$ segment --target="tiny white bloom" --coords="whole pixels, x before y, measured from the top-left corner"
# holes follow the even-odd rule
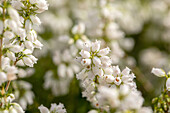
[[[7,81],[7,76],[4,72],[0,72],[0,85],[5,82]]]
[[[166,87],[169,92],[170,90],[170,78],[168,78],[166,82]]]
[[[97,65],[97,67],[102,65],[101,62],[100,58],[99,58],[95,56],[93,59],[93,63],[94,63],[96,67]]]
[[[89,58],[90,57],[90,53],[88,51],[82,50],[81,51],[79,54],[84,58]]]
[[[121,70],[120,72],[119,66],[113,66],[113,74],[116,78],[116,76],[120,76],[121,74]]]
[[[23,57],[23,61],[27,66],[32,67],[33,67],[33,61],[28,57]]]
[[[151,72],[155,75],[159,77],[164,77],[166,73],[165,72],[165,71],[159,68],[153,68]]]
[[[7,52],[7,56],[13,61],[17,60],[16,59],[15,54],[12,52]]]
[[[96,54],[100,56],[105,56],[106,55],[110,52],[110,48],[108,47],[103,49],[102,48],[99,52],[99,53]]]
[[[32,22],[34,22],[32,23],[38,26],[42,23],[41,22],[39,18],[35,15],[31,15],[30,17]]]
[[[51,112],[47,109],[49,108],[47,108],[42,105],[37,108],[39,109],[41,113],[49,113]]]
[[[16,103],[12,103],[15,104],[13,106],[17,112],[18,113],[24,113],[24,112],[20,105]]]
[[[113,83],[115,80],[115,78],[111,75],[104,75],[104,77],[105,81],[109,83]]]
[[[92,43],[92,50],[93,52],[98,51],[99,51],[100,47],[101,41],[97,41],[96,39],[96,41]]]
[[[79,23],[79,24],[73,27],[72,32],[74,34],[83,34],[85,31],[85,25],[83,23]]]
[[[114,82],[116,85],[120,85],[122,81],[120,77],[115,77]]]
[[[83,59],[82,58],[81,63],[83,66],[87,66],[91,64],[91,59]]]

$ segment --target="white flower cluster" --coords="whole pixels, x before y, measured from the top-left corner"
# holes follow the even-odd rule
[[[99,102],[99,106],[103,106],[102,108],[107,110],[110,109],[116,109],[115,112],[115,113],[119,113],[132,112],[136,111],[136,113],[153,113],[151,108],[142,107],[144,100],[140,92],[138,91],[130,91],[130,89],[126,86],[121,87],[120,89],[116,88],[109,88],[104,86],[100,86],[102,87],[99,87],[99,92],[97,94],[97,98]]]
[[[20,80],[18,81],[14,81],[12,84],[13,89],[14,87],[14,93],[16,100],[15,98],[15,102],[18,102],[25,111],[28,105],[32,105],[33,104],[33,100],[35,96],[33,92],[31,91],[32,87],[32,85],[28,82]]]
[[[31,67],[39,60],[32,55],[35,48],[37,48],[41,49],[43,45],[41,43],[37,38],[37,35],[33,28],[34,24],[35,26],[39,26],[41,23],[40,19],[37,17],[37,13],[41,13],[49,8],[46,0],[3,0],[2,5],[1,3],[0,14],[1,18],[0,19],[0,43],[1,41],[0,48],[0,85],[2,89],[1,92],[0,110],[4,113],[22,113],[24,112],[21,107],[17,104],[7,100],[9,98],[10,98],[8,90],[11,81],[16,79],[18,77],[17,76],[21,78],[25,77],[27,73],[26,71],[22,69],[17,67],[18,66],[26,66],[24,65]],[[26,108],[27,104],[27,102],[32,105],[33,101],[33,92],[29,91],[26,96],[24,95],[22,103],[22,107]],[[30,90],[31,88],[32,87],[26,87]],[[28,82],[27,86],[31,85]],[[8,81],[7,85],[4,83]],[[22,83],[19,85],[23,85]],[[25,101],[24,106],[23,104]]]
[[[15,75],[18,72],[15,66],[16,65],[26,65],[32,67],[33,67],[33,64],[37,62],[37,58],[35,58],[32,54],[34,50],[34,48],[40,48],[41,50],[42,44],[41,45],[40,41],[38,41],[36,32],[32,29],[32,25],[38,25],[41,23],[39,19],[36,15],[36,12],[40,12],[39,13],[45,10],[48,5],[47,6],[46,1],[40,1],[42,0],[32,2],[30,1],[21,1],[13,0],[11,3],[13,7],[9,6],[8,5],[7,13],[9,14],[9,18],[5,18],[5,20],[3,24],[4,27],[2,35],[3,35],[3,39],[2,44],[3,44],[2,49],[4,52],[2,59],[2,66],[4,61],[4,63],[5,63],[2,69],[3,71],[1,72],[3,79],[0,80],[0,83],[2,83],[8,80],[12,80],[16,78]],[[19,10],[20,14],[19,16],[19,13],[14,8],[18,9]],[[29,8],[28,12],[25,12],[26,8],[27,9]],[[29,13],[32,15],[27,15],[24,13]],[[34,6],[34,4],[36,4],[39,6]],[[8,62],[13,62],[13,66],[12,64]],[[22,13],[20,10],[19,9],[22,9]],[[31,10],[31,9],[35,9],[36,10]],[[10,74],[10,78],[9,76]]]
[[[72,31],[74,37],[79,39],[75,39],[68,36],[61,36],[60,35],[59,40],[61,39],[61,42],[59,43],[69,44],[69,46],[67,47],[63,47],[62,50],[57,50],[53,51],[52,49],[53,56],[52,57],[53,63],[54,63],[56,67],[55,70],[51,70],[47,71],[44,77],[44,88],[47,89],[51,88],[52,93],[56,96],[68,94],[69,88],[70,83],[74,77],[74,75],[80,71],[80,65],[74,60],[80,49],[81,50],[83,48],[83,44],[85,41],[88,42],[88,40],[85,35],[82,34],[85,32],[85,27],[83,23],[76,24],[78,25],[73,26]]]
[[[110,50],[108,47],[100,50],[101,42],[96,40],[95,42],[89,43],[84,43],[83,49],[80,52],[80,57],[77,57],[77,60],[81,63],[84,68],[81,72],[77,74],[77,79],[81,80],[82,81],[82,85],[85,90],[83,92],[83,97],[87,97],[87,100],[91,102],[95,105],[98,106],[98,101],[96,97],[96,90],[100,85],[108,87],[119,87],[128,86],[131,90],[135,91],[136,89],[136,84],[133,80],[135,77],[133,73],[130,73],[131,70],[128,68],[127,67],[121,72],[118,66],[112,66],[112,60],[107,55],[109,54]]]
[[[15,98],[13,94],[11,94],[6,98],[0,98],[0,102],[2,103],[0,110],[0,113],[24,113],[23,109],[21,108],[19,104],[11,102],[15,99]]]
[[[42,105],[38,107],[40,108],[37,109],[39,109],[41,113],[67,113],[65,107],[64,109],[64,105],[61,103],[57,104],[59,105],[55,104],[51,104],[51,106],[50,110]]]
[[[166,74],[164,70],[159,68],[153,68],[152,71],[153,74],[159,77],[166,77],[167,81],[166,79],[166,88],[169,92],[170,90],[170,72],[169,72]]]

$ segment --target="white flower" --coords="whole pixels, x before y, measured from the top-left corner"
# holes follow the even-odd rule
[[[137,91],[131,91],[129,95],[122,101],[122,106],[120,107],[124,110],[131,109],[140,109],[141,108],[144,101],[143,97],[141,96],[141,92]]]
[[[102,87],[99,87],[99,93],[97,94],[97,98],[99,101],[99,106],[105,105],[106,103],[106,105],[109,104],[111,108],[115,108],[120,105],[119,94],[118,90],[115,88],[109,88],[104,86],[100,86]]]
[[[159,68],[153,68],[151,72],[157,76],[160,77],[164,77],[166,73],[165,72],[165,71]]]
[[[10,31],[5,31],[4,34],[4,38],[9,38],[10,39],[14,38],[14,33]]]
[[[8,77],[7,75],[8,79],[9,80],[15,80],[17,78],[16,75],[18,72],[17,68],[14,66],[8,66],[7,68],[6,66],[5,72],[6,70]]]
[[[55,104],[51,104],[50,112],[59,113],[66,113],[66,109],[65,109],[63,104],[61,103],[57,104],[59,105]]]
[[[33,43],[30,41],[25,41],[24,44],[25,42],[25,47],[28,49],[33,50],[34,48]]]
[[[12,29],[13,32],[17,32],[18,31],[18,27],[16,22],[13,20],[7,20],[5,21],[6,25],[5,23],[6,27],[7,27],[7,26]]]
[[[24,113],[24,112],[20,105],[16,103],[13,103],[13,105],[14,109],[18,112],[16,113]],[[13,112],[12,111],[12,113],[13,113]]]
[[[80,49],[83,49],[83,44],[85,43],[81,40],[79,38],[76,42],[76,46]]]
[[[170,90],[170,78],[168,78],[166,82],[166,87],[169,92]]]
[[[23,69],[19,69],[18,72],[18,76],[21,78],[23,78],[27,76],[27,74],[25,70]]]
[[[122,74],[126,76],[127,74],[128,76],[131,70],[127,67],[122,71]]]
[[[103,49],[102,48],[99,52],[99,53],[96,54],[100,56],[105,56],[106,55],[110,52],[110,48],[108,47]]]
[[[39,18],[35,15],[31,15],[30,18],[33,23],[34,24],[38,26],[42,23],[41,22]]]
[[[152,108],[150,107],[141,107],[143,108],[139,109],[138,113],[153,113]]]
[[[36,40],[34,43],[34,47],[37,48],[41,49],[43,46],[43,45],[40,41]]]
[[[15,108],[14,109],[12,105],[9,109],[9,113],[18,113],[16,109]]]
[[[16,9],[21,10],[24,6],[24,4],[20,1],[13,1],[15,0],[11,1],[12,6]]]
[[[42,105],[37,108],[39,109],[41,113],[66,113],[66,109],[65,109],[63,104],[59,103],[59,105],[55,104],[51,104],[51,107],[49,111],[48,108],[47,108]]]
[[[101,41],[97,41],[97,39],[95,43],[94,41],[92,44],[92,50],[93,52],[98,51],[99,51],[100,47]]]
[[[32,55],[27,55],[32,61],[33,63],[37,63],[37,61],[38,59]]]
[[[37,108],[39,109],[41,113],[49,113],[51,112],[47,109],[49,108],[47,108],[42,105]]]
[[[58,67],[58,75],[63,78],[66,77],[66,65],[64,64],[60,64]]]
[[[83,59],[82,58],[81,63],[83,66],[87,66],[91,64],[91,59]]]
[[[75,34],[83,34],[85,31],[85,25],[83,23],[79,23],[79,24],[73,27],[72,29],[72,33]]]
[[[0,85],[5,82],[7,81],[7,76],[4,72],[0,72]]]
[[[72,68],[70,66],[68,67],[67,68],[66,73],[68,77],[69,78],[73,78],[74,77],[74,73]]]
[[[17,53],[22,51],[22,47],[18,45],[13,45],[10,49],[12,52]]]
[[[116,77],[114,80],[114,82],[116,85],[120,85],[122,81],[120,77]]]
[[[104,75],[104,78],[107,83],[113,83],[115,79],[112,75]]]
[[[105,66],[110,66],[112,62],[110,57],[106,56],[101,56],[103,57],[100,57],[102,64],[107,65]]]
[[[88,51],[82,50],[81,51],[79,54],[84,58],[89,58],[90,57],[90,53]]]
[[[120,88],[120,94],[124,96],[128,95],[130,93],[130,89],[129,86],[125,85],[121,85]]]
[[[23,57],[23,61],[27,66],[32,67],[33,67],[33,61],[28,57]]]
[[[121,74],[121,70],[120,72],[119,66],[113,66],[113,74],[116,78],[116,76],[120,76]]]
[[[17,22],[17,20],[18,22],[20,18],[18,13],[14,8],[10,7],[8,8],[8,12],[11,18]]]
[[[86,72],[85,74],[86,69],[83,69],[82,71],[77,74],[76,73],[76,78],[79,80],[84,80],[87,76]]]
[[[32,42],[35,42],[37,39],[37,35],[35,31],[33,30],[29,31],[29,33],[27,35],[28,40]]]
[[[46,10],[48,10],[48,5],[46,0],[37,0],[39,1],[36,0],[37,1],[36,4],[37,2],[36,6],[40,9],[36,10],[37,13],[41,13],[45,11]],[[33,1],[34,1],[34,0],[30,0]]]
[[[12,52],[7,52],[7,56],[13,61],[17,60],[16,59],[15,54]]]
[[[20,39],[21,41],[25,41],[26,34],[26,30],[21,28],[18,28],[17,33],[20,37]]]
[[[87,113],[97,113],[99,112],[95,110],[91,110]]]
[[[96,64],[94,65],[98,67],[102,65],[101,62],[100,58],[99,58],[95,56],[93,59],[93,63]]]
[[[32,25],[30,21],[31,20],[26,20],[25,27],[26,30],[29,31],[32,29]],[[28,34],[27,37],[28,39]]]

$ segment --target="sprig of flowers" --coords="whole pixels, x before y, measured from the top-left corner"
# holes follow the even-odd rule
[[[166,87],[167,91],[170,91],[170,73],[169,71],[166,75],[166,73],[163,69],[157,68],[153,68],[152,71],[153,74],[159,77],[165,77],[166,79]]]
[[[122,72],[119,68],[119,66],[112,66],[112,62],[111,58],[107,55],[109,54],[110,50],[108,47],[103,49],[99,48],[101,47],[101,42],[96,40],[95,42],[85,43],[84,42],[83,49],[79,52],[80,56],[76,58],[81,64],[83,66],[83,70],[79,73],[77,75],[77,80],[81,80],[81,84],[84,89],[83,93],[82,93],[84,98],[85,96],[89,102],[90,101],[95,107],[108,111],[113,107],[113,108],[119,106],[119,102],[118,102],[121,95],[119,95],[116,88],[120,89],[124,87],[128,87],[123,90],[130,88],[129,89],[129,91],[133,93],[134,92],[138,92],[136,89],[136,83],[132,80],[136,77],[135,76],[127,66]],[[141,96],[141,104],[137,105],[142,106],[143,102],[143,98]],[[124,106],[126,110],[132,108],[127,108]],[[100,88],[101,86],[106,88]],[[107,87],[108,89],[108,93],[106,93],[107,91]],[[140,100],[139,98],[135,100]],[[114,88],[115,89],[110,89],[110,88]],[[129,104],[125,105],[128,106],[128,105]],[[117,96],[117,101],[116,99]]]
[[[1,9],[2,13],[0,13],[0,21],[1,25],[0,30],[0,43],[1,41],[0,48],[0,81],[1,91],[0,95],[1,95],[0,109],[3,113],[8,111],[14,113],[22,113],[24,112],[21,107],[17,104],[16,103],[12,103],[12,101],[8,95],[12,95],[12,93],[8,91],[9,86],[11,81],[17,79],[17,76],[21,77],[21,71],[22,70],[17,67],[25,65],[31,67],[39,60],[32,55],[34,48],[38,48],[41,49],[42,45],[40,41],[38,41],[36,32],[34,31],[32,26],[35,25],[40,25],[41,23],[40,19],[36,16],[38,14],[36,13],[41,13],[46,10],[48,9],[48,5],[46,1],[44,0],[11,0],[3,0],[1,6],[0,10]],[[7,100],[9,97],[10,101]]]
[[[50,110],[42,105],[38,107],[40,108],[37,109],[39,109],[41,113],[67,113],[65,107],[64,109],[64,105],[61,103],[57,104],[59,105],[55,104],[51,104],[51,106]]]
[[[155,113],[158,112],[164,113],[169,112],[170,108],[170,97],[168,93],[170,90],[170,73],[169,71],[166,75],[166,73],[163,69],[157,68],[153,68],[151,72],[155,75],[159,77],[165,77],[166,79],[165,87],[164,87],[163,91],[162,91],[160,96],[156,97],[152,100],[152,104],[154,105],[154,111]]]

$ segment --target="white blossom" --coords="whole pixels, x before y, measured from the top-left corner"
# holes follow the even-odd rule
[[[157,68],[153,68],[151,72],[155,75],[159,77],[164,77],[166,73],[165,74],[164,70]]]
[[[170,90],[170,78],[168,78],[166,82],[166,87],[169,92]]]

